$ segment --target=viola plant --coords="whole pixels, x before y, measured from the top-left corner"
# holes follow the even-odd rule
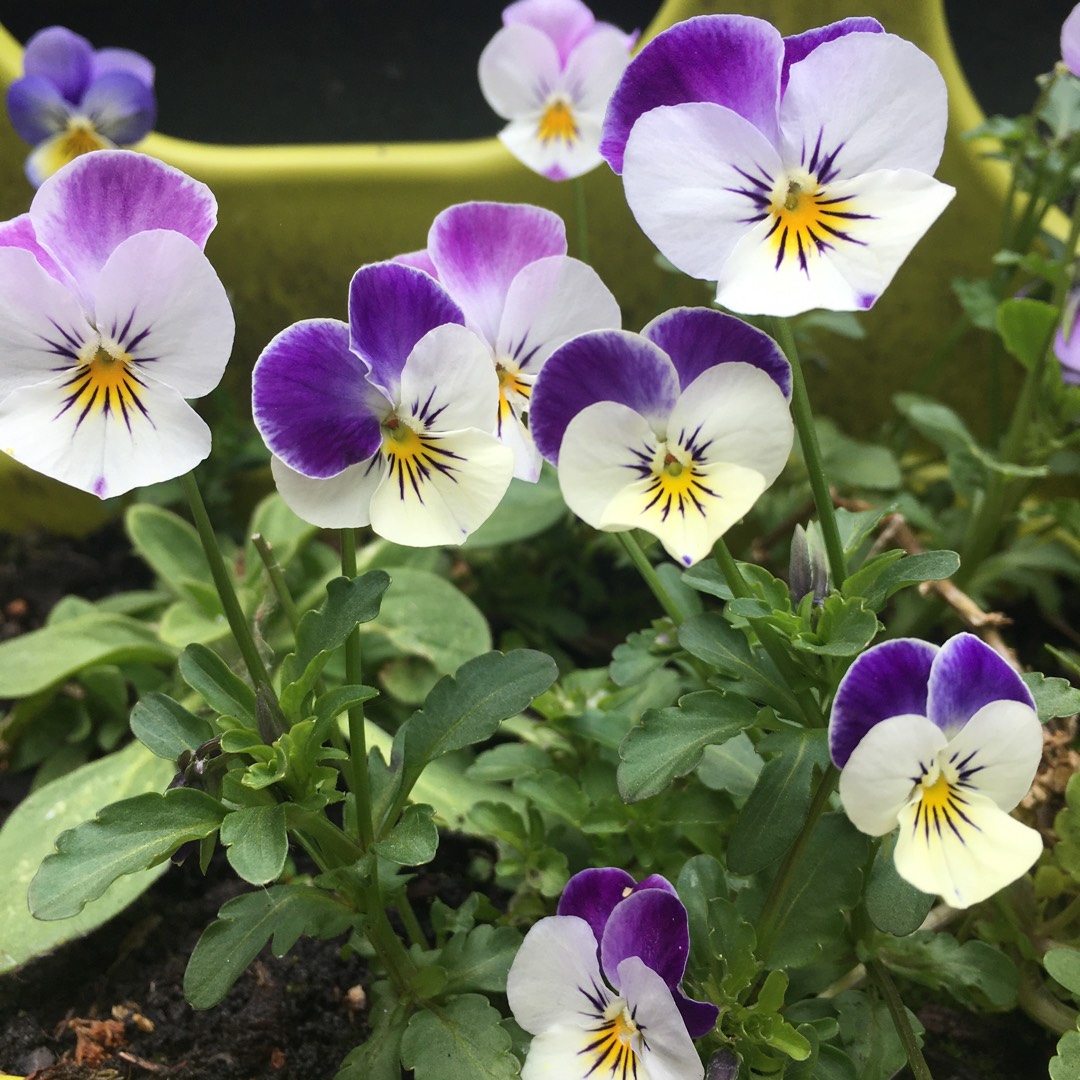
[[[54,26],[35,33],[26,44],[23,60],[25,74],[7,89],[7,109],[13,128],[34,148],[26,162],[26,176],[35,187],[78,156],[92,151],[130,146],[138,142],[152,130],[156,119],[153,64],[143,56],[128,49],[110,48],[95,50],[85,38],[63,27]]]
[[[601,126],[608,101],[627,64],[637,33],[625,33],[610,24],[598,23],[582,0],[518,0],[503,10],[503,25],[481,54],[479,65],[480,88],[491,109],[509,122],[498,137],[519,161],[546,178],[558,181],[579,177],[603,163],[599,151]]]

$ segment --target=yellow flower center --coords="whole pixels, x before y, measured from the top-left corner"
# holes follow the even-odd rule
[[[852,212],[852,199],[848,197],[830,197],[826,189],[809,172],[784,178],[773,191],[767,213],[773,218],[769,238],[776,255],[776,268],[780,267],[786,258],[796,258],[801,269],[806,271],[811,258],[834,246],[836,239],[862,243],[847,233],[850,223],[868,216]]]
[[[962,840],[961,832],[967,826],[974,828],[966,813],[968,802],[953,770],[935,763],[921,780],[921,792],[917,787],[915,793],[920,801],[915,809],[914,830],[917,835],[921,831],[925,840],[929,842],[933,835],[941,836],[945,830],[950,830]]]
[[[384,437],[381,449],[389,468],[390,476],[396,480],[401,499],[410,491],[423,503],[422,485],[437,472],[452,478],[457,469],[452,463],[459,456],[441,447],[439,436],[418,431],[395,415],[391,415],[382,424]]]
[[[77,424],[90,414],[119,414],[130,429],[131,414],[137,410],[145,415],[146,411],[140,399],[143,385],[137,374],[131,357],[116,344],[98,339],[81,350],[79,356],[80,362],[64,386],[67,392],[61,413],[73,408],[78,414]]]
[[[561,140],[569,146],[580,136],[569,103],[563,99],[557,98],[548,104],[538,124],[537,135],[540,140],[545,143],[552,140]]]
[[[646,510],[658,510],[665,521],[673,510],[683,516],[689,510],[695,510],[704,516],[705,512],[704,502],[707,497],[715,497],[715,493],[703,483],[703,475],[691,452],[681,446],[661,444],[654,458],[646,491],[647,499]]]
[[[587,1075],[616,1077],[620,1080],[632,1080],[638,1076],[638,1060],[644,1041],[641,1031],[630,1014],[625,1001],[616,998],[604,1011],[602,1023],[591,1032],[596,1037],[579,1053],[588,1058],[589,1064]]]
[[[499,389],[499,398],[497,422],[497,434],[501,436],[504,422],[527,407],[531,392],[531,378],[523,374],[515,368],[498,363],[496,367]]]
[[[103,140],[95,131],[90,121],[78,118],[72,118],[69,122],[68,129],[60,140],[56,148],[56,154],[65,164],[86,153],[97,150],[108,148],[109,144]]]

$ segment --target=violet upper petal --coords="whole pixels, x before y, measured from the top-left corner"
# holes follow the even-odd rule
[[[559,900],[557,910],[558,915],[573,915],[583,919],[590,925],[596,938],[598,950],[611,913],[617,905],[635,890],[636,885],[633,877],[621,868],[588,868],[570,878]]]
[[[903,638],[884,642],[869,649],[858,657],[841,680],[834,699],[829,726],[829,741],[832,760],[837,767],[843,768],[854,749],[870,729],[883,720],[902,715],[927,716],[928,686],[932,666],[939,651],[937,647],[921,640]]]
[[[768,335],[737,318],[711,308],[677,308],[664,313],[652,320],[642,331],[642,335],[652,341],[670,357],[679,375],[680,388],[684,390],[706,369],[720,363],[743,362],[759,368],[769,375],[787,398],[791,398],[791,374],[790,365],[779,346]]]
[[[806,57],[821,44],[854,32],[884,33],[884,28],[876,19],[869,17],[850,17],[822,27],[815,28],[784,39],[784,57],[781,78],[781,97],[786,89],[790,67]]]
[[[685,971],[689,950],[689,933],[686,909],[676,895],[661,889],[644,889],[632,893],[614,907],[607,921],[600,944],[601,966],[610,983],[618,989],[617,972],[619,964],[628,957],[636,956],[663,978],[670,989],[676,989]]]
[[[935,657],[929,676],[927,715],[950,739],[981,708],[990,702],[1003,700],[1016,701],[1034,708],[1033,697],[1021,678],[1005,660],[979,638],[969,633],[960,633],[948,639]]]
[[[699,1001],[688,997],[681,989],[677,988],[672,991],[675,1003],[686,1026],[688,1033],[693,1040],[705,1035],[715,1027],[719,1014],[719,1007],[709,1002]]]
[[[102,75],[90,85],[81,103],[81,110],[92,122],[96,131],[119,145],[129,145],[137,142],[152,130],[156,119],[156,99],[152,89],[132,74],[119,71]]]
[[[563,344],[548,358],[537,379],[530,401],[530,430],[542,455],[553,463],[557,463],[562,440],[570,421],[584,409],[598,402],[611,401],[628,406],[652,424],[662,426],[679,395],[678,375],[669,358],[654,344],[639,335],[620,330],[602,330],[585,333]]]
[[[590,9],[580,0],[518,0],[504,9],[502,15],[503,25],[524,24],[543,32],[554,44],[559,54],[560,64],[564,66],[569,55],[576,45],[595,28],[595,19]]]
[[[70,103],[77,103],[84,92],[91,76],[94,50],[88,40],[62,26],[52,26],[37,32],[27,41],[23,58],[24,74],[43,76],[51,82]]]
[[[750,17],[734,15],[697,16],[676,24],[653,39],[632,61],[614,93],[605,118],[600,151],[616,173],[622,174],[625,145],[636,120],[655,107],[693,102],[709,102],[726,106],[746,118],[773,143],[777,141],[780,74],[784,49],[780,35],[768,22]]]
[[[402,369],[415,344],[433,328],[449,323],[463,325],[465,320],[460,308],[437,281],[420,269],[398,262],[380,262],[361,267],[350,282],[349,307],[350,346],[369,368],[371,380],[391,397],[396,399]]]
[[[119,48],[106,48],[95,51],[92,60],[91,81],[107,74],[123,72],[133,76],[149,88],[154,85],[155,69],[151,61],[141,54],[129,49]]]
[[[28,76],[12,82],[7,92],[6,103],[12,126],[22,139],[32,145],[36,145],[56,133],[65,129],[71,110],[71,106],[52,82],[42,76]]]

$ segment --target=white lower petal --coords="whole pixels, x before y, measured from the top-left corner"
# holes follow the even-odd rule
[[[370,524],[370,505],[372,494],[383,477],[385,469],[378,458],[354,464],[333,477],[322,479],[309,478],[290,468],[275,456],[271,458],[271,467],[274,481],[285,503],[302,519],[321,528],[355,528]]]
[[[704,1074],[702,1065],[669,989],[662,978],[638,957],[629,957],[618,965],[618,976],[622,994],[626,1000],[631,1014],[641,1024],[645,1046],[641,1059],[647,1080],[701,1080]]]
[[[27,177],[35,187],[39,187],[43,182],[77,157],[85,153],[106,149],[116,149],[116,144],[98,132],[87,121],[80,125],[65,129],[38,145],[27,158],[25,169]]]
[[[963,908],[986,899],[1025,873],[1039,857],[1043,846],[1040,834],[1011,817],[985,796],[966,791],[960,793],[961,802],[938,816],[919,811],[922,793],[902,810],[899,816],[900,829],[894,855],[897,871],[906,880],[924,892],[937,894],[954,907]]]

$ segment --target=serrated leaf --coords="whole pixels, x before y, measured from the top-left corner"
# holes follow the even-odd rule
[[[1022,678],[1034,697],[1040,722],[1045,723],[1054,718],[1072,716],[1080,711],[1080,692],[1064,679],[1055,677],[1048,678],[1037,672],[1022,673]]]
[[[285,806],[281,804],[244,807],[227,815],[221,823],[220,836],[229,863],[240,877],[252,884],[261,885],[277,880],[283,870],[288,851],[288,838],[286,828]]]
[[[1064,1034],[1059,1041],[1056,1048],[1057,1054],[1049,1061],[1049,1075],[1052,1080],[1080,1080],[1080,1031],[1069,1031]]]
[[[445,1004],[413,1014],[402,1041],[401,1058],[403,1066],[414,1071],[416,1080],[514,1080],[520,1073],[519,1063],[511,1052],[511,1038],[501,1023],[501,1016],[484,997],[476,994],[467,994],[447,1000]]]
[[[800,650],[820,655],[842,657],[856,656],[866,648],[877,634],[878,622],[875,612],[869,609],[862,597],[847,598],[835,593],[825,598],[815,632],[799,634],[792,642],[793,646]]]
[[[174,763],[184,750],[193,751],[215,736],[215,730],[208,720],[193,714],[167,695],[152,692],[136,703],[132,710],[129,722],[132,732],[139,741],[157,756]]]
[[[154,866],[186,842],[200,839],[217,830],[226,811],[210,795],[192,788],[174,788],[163,794],[147,793],[102,807],[96,818],[60,834],[56,842],[56,852],[45,859],[31,883],[28,895],[31,910],[38,919],[62,919],[78,913],[88,901],[98,898],[117,877]]]
[[[511,964],[522,942],[522,933],[511,927],[482,924],[464,933],[455,934],[440,953],[439,963],[446,969],[448,976],[446,991],[452,993],[475,991],[490,993],[505,993],[506,978]]]
[[[405,808],[399,820],[386,838],[377,842],[374,846],[379,855],[395,863],[406,866],[422,865],[433,860],[438,846],[438,833],[433,820],[434,808],[425,804],[414,804]]]
[[[629,732],[619,747],[620,762],[617,772],[618,790],[625,801],[634,802],[653,796],[667,788],[675,778],[686,775],[698,765],[706,746],[722,744],[754,723],[757,712],[756,704],[734,694],[707,690],[684,695],[675,707],[649,711],[640,724]]]
[[[266,943],[272,939],[272,952],[279,957],[287,953],[301,935],[322,938],[336,937],[351,927],[357,917],[329,894],[309,885],[285,884],[241,895],[229,901],[222,907],[216,920],[203,932],[190,957],[184,977],[184,994],[192,1008],[205,1009],[218,1004]]]
[[[220,715],[232,716],[242,721],[244,726],[256,727],[256,692],[227,665],[221,657],[204,645],[195,643],[188,646],[180,656],[179,669],[181,676],[190,688],[200,694],[212,710]]]

